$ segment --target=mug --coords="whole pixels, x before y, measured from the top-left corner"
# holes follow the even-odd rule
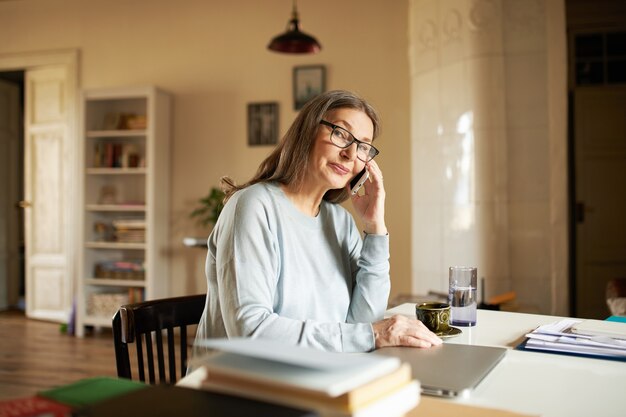
[[[425,303],[416,304],[416,318],[422,322],[429,330],[436,334],[440,334],[449,330],[450,306],[449,304],[438,302],[423,302]]]

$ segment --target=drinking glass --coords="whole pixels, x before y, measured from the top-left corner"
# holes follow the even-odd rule
[[[454,266],[449,268],[449,287],[448,302],[451,307],[450,320],[450,324],[454,326],[473,326],[476,324],[477,308],[477,267]]]

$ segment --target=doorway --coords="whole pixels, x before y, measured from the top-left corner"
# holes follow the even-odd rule
[[[569,41],[570,45],[570,170],[573,180],[570,190],[572,245],[571,305],[573,316],[585,318],[604,319],[610,314],[606,301],[607,283],[612,279],[626,277],[626,221],[623,214],[626,210],[626,94],[626,30],[623,26],[612,28],[588,28],[570,31]]]
[[[77,228],[75,221],[78,184],[77,163],[79,145],[77,141],[78,55],[76,50],[0,55],[0,71],[5,77],[22,79],[22,92],[13,82],[1,80],[2,92],[0,96],[0,123],[11,127],[0,130],[3,135],[0,139],[0,181],[0,239],[10,236],[10,242],[0,241],[0,308],[4,309],[16,305],[24,308],[27,317],[66,323],[71,319],[75,270],[75,247]],[[23,292],[25,301],[20,303],[19,296]],[[16,212],[16,202],[20,202],[20,209]],[[21,132],[9,135],[5,132]]]
[[[24,71],[8,71],[0,73],[0,93],[3,98],[0,105],[0,202],[1,206],[0,211],[0,234],[0,299],[0,310],[17,309],[25,311],[25,266],[24,261],[25,251],[23,210],[19,203],[24,200],[24,134],[23,130],[24,122]]]

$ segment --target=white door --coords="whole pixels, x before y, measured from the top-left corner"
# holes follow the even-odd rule
[[[576,89],[574,101],[575,111],[575,173],[577,206],[576,255],[576,316],[588,318],[605,318],[609,313],[606,303],[605,291],[607,282],[611,279],[619,277],[626,277],[626,89],[585,87]]]
[[[19,156],[19,108],[20,104],[19,93],[19,87],[6,81],[0,80],[0,310],[5,310],[8,306],[17,304],[19,293],[17,277],[19,273],[18,225],[19,219],[16,204],[19,198],[17,185],[18,181],[20,165],[18,160]]]
[[[72,196],[71,175],[73,165],[69,139],[71,135],[69,122],[71,118],[69,108],[71,87],[68,81],[67,66],[48,66],[26,71],[25,88],[25,183],[24,190],[26,206],[25,213],[25,250],[26,288],[26,313],[28,317],[44,319],[62,322],[68,320],[71,306],[72,283],[70,259],[71,239],[68,214]]]

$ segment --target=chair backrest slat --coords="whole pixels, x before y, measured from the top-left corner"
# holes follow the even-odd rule
[[[140,381],[144,382],[145,380],[145,370],[144,372],[145,367],[143,357],[143,341],[141,336],[140,336],[135,339],[136,341],[136,350],[138,366],[139,376]]]
[[[153,349],[152,332],[148,332],[144,333],[146,348],[146,360],[148,364],[149,383],[154,384],[156,380],[155,377],[154,360]]]
[[[181,365],[180,371],[181,377],[186,374],[187,354],[187,330],[186,326],[180,326],[180,344],[181,360],[180,367]]]
[[[155,331],[156,340],[157,356],[157,360],[159,375],[159,379],[160,383],[166,383],[165,373],[163,343],[162,330],[157,330],[159,331]]]
[[[168,326],[167,331],[167,340],[169,372],[169,382],[173,384],[177,380],[176,371],[175,347],[174,334],[174,328]]]
[[[206,295],[197,295],[156,300],[122,306],[113,319],[113,329],[117,369],[119,377],[132,379],[129,345],[134,344],[137,355],[137,366],[139,380],[146,382],[146,375],[145,368],[147,368],[149,383],[156,384],[155,369],[158,365],[159,382],[174,384],[177,380],[177,360],[176,356],[180,356],[180,377],[186,373],[189,346],[187,342],[187,326],[199,324],[205,305]],[[167,344],[167,360],[164,354],[163,343]],[[156,367],[153,347],[156,343]],[[163,337],[162,330],[167,330],[167,336]],[[180,344],[176,343],[176,337],[180,337]],[[169,374],[169,379],[165,371],[167,367]],[[155,332],[154,341],[151,332]]]

